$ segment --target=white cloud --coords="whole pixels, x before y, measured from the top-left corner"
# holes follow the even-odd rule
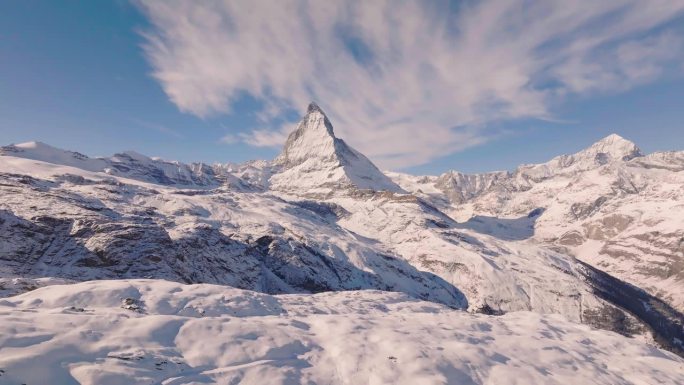
[[[184,137],[181,134],[174,130],[164,125],[158,124],[159,123],[150,122],[138,119],[133,119],[131,120],[139,126],[157,131],[166,135],[181,139]]]
[[[568,94],[592,95],[597,92],[617,92],[659,78],[670,65],[682,60],[681,37],[670,31],[655,31],[683,13],[684,0],[576,0],[502,0],[459,3],[456,9],[448,9],[451,3],[383,0],[364,1],[262,0],[240,1],[140,1],[141,7],[154,27],[146,33],[145,52],[163,89],[180,110],[202,116],[231,112],[231,104],[246,92],[267,105],[259,116],[269,129],[258,129],[239,138],[256,146],[272,146],[283,142],[287,132],[279,122],[280,114],[288,109],[302,110],[310,100],[316,100],[327,111],[339,135],[386,168],[419,164],[488,140],[493,133],[484,129],[491,122],[521,118],[553,118],[550,107]]]
[[[241,138],[237,135],[231,134],[226,134],[218,140],[220,141],[218,142],[225,144],[233,144],[241,142]]]
[[[288,125],[276,130],[272,129],[255,129],[248,133],[233,134],[229,133],[220,138],[218,142],[226,144],[245,143],[257,147],[270,147],[279,148],[284,144],[291,129],[290,125]]]
[[[287,125],[275,130],[269,129],[256,129],[248,134],[240,134],[242,141],[250,145],[260,147],[281,147],[285,142],[289,133],[291,130],[290,125]]]

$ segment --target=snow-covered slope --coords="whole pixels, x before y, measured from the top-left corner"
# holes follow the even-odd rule
[[[614,134],[578,153],[558,157],[544,164],[521,166],[512,173],[493,173],[470,175],[452,172],[436,177],[418,178],[400,174],[391,175],[399,184],[434,204],[468,228],[503,239],[545,245],[578,258],[665,299],[680,310],[684,310],[684,152],[653,153],[644,157],[635,144]]]
[[[35,277],[53,276],[78,280],[129,277],[153,277],[185,282],[209,282],[274,293],[301,292],[368,288],[400,290],[459,307],[465,306],[465,299],[456,289],[430,274],[419,271],[405,261],[387,256],[382,248],[336,226],[337,217],[344,214],[337,206],[309,201],[289,202],[269,194],[246,192],[223,187],[211,190],[191,190],[152,184],[43,163],[38,165],[32,161],[4,158],[12,171],[29,166],[36,177],[51,177],[44,179],[14,174],[0,174],[3,199],[0,205],[0,270],[4,276]]]
[[[560,317],[526,312],[513,313],[498,317],[470,314],[395,293],[369,291],[275,296],[211,285],[188,285],[152,280],[99,281],[40,289],[0,302],[0,384],[81,384],[86,385],[139,384],[289,384],[428,384],[673,384],[684,383],[684,359],[635,340],[573,323]]]

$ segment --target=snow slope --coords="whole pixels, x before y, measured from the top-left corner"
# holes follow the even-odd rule
[[[0,384],[166,384],[372,384],[527,384],[684,384],[683,358],[632,339],[569,322],[558,316],[519,312],[497,317],[470,314],[433,303],[420,301],[397,293],[363,291],[274,296],[213,285],[189,285],[153,280],[92,281],[87,283],[45,288],[0,301]]]

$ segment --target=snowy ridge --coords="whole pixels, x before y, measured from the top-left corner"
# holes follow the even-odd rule
[[[31,159],[49,163],[64,165],[90,171],[104,171],[109,164],[103,159],[91,158],[77,152],[63,150],[53,147],[41,142],[28,142],[19,144],[0,147],[0,155],[22,157],[20,158]]]
[[[559,156],[544,164],[521,166],[512,173],[490,173],[466,175],[453,171],[437,177],[418,178],[400,174],[391,175],[404,188],[431,202],[468,228],[503,239],[516,239],[546,246],[574,256],[664,299],[680,310],[684,310],[684,235],[684,152],[666,152],[643,155],[635,144],[617,135],[610,135],[577,154]],[[532,212],[537,213],[533,222],[528,220]]]
[[[546,163],[538,165],[524,165],[519,167],[515,173],[533,180],[538,181],[563,173],[569,173],[585,171],[610,163],[618,161],[627,161],[642,156],[641,150],[632,142],[625,139],[616,134],[612,134],[591,145],[589,148],[572,155],[564,155],[554,158]]]
[[[95,172],[103,172],[109,175],[123,177],[147,182],[184,187],[215,187],[225,183],[239,184],[243,182],[225,173],[218,175],[213,167],[200,163],[195,163],[188,165],[178,162],[170,162],[151,158],[133,151],[128,151],[116,154],[108,158],[91,158],[81,153],[59,149],[40,142],[29,142],[19,144],[0,147],[0,155],[11,156],[59,165]]]
[[[164,281],[132,280],[124,281],[97,281],[65,286],[54,286],[0,301],[0,384],[78,383],[85,385],[222,383],[268,384],[510,384],[516,381],[526,384],[629,384],[682,383],[684,359],[637,341],[569,322],[561,317],[522,312],[496,317],[469,314],[428,302],[422,302],[397,293],[370,291],[274,296],[211,285],[183,285]]]

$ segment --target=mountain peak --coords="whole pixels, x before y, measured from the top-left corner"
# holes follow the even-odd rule
[[[557,174],[590,170],[614,162],[628,161],[632,159],[643,155],[638,147],[632,142],[616,134],[611,134],[588,147],[574,154],[558,156],[545,163],[533,165],[523,165],[518,168],[518,172],[521,172],[535,180],[545,179]]]
[[[31,141],[12,145],[16,148],[24,150],[33,150],[54,151],[64,152],[67,151],[49,145],[43,142],[37,141]]]
[[[290,166],[300,164],[311,158],[323,158],[331,160],[336,157],[339,145],[339,140],[335,137],[332,125],[323,111],[314,101],[307,107],[307,113],[298,124],[296,130],[289,134],[281,154],[276,158],[275,163]]]
[[[608,157],[613,160],[621,160],[626,161],[643,155],[640,150],[636,145],[636,144],[624,138],[617,134],[613,133],[598,141],[580,153],[586,153],[591,156],[597,156],[597,154],[606,154],[601,156]]]
[[[307,112],[295,129],[289,136],[280,155],[274,160],[274,164],[282,168],[281,172],[271,178],[272,185],[277,188],[290,190],[300,188],[306,190],[317,189],[323,186],[333,189],[342,186],[353,186],[357,188],[398,192],[404,192],[386,176],[366,157],[335,136],[332,125],[323,111],[315,102],[311,102],[307,108]]]
[[[307,113],[316,112],[316,111],[321,113],[325,115],[325,114],[318,104],[314,101],[311,101],[307,108]]]
[[[632,143],[623,137],[615,133],[613,133],[609,135],[598,141],[599,142],[611,143],[614,142],[624,141]]]

